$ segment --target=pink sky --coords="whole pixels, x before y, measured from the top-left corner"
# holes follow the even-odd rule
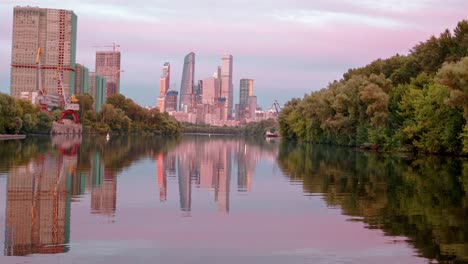
[[[360,0],[298,0],[294,1],[260,0],[216,1],[212,0],[182,1],[136,0],[69,0],[65,1],[49,0],[3,0],[0,4],[0,58],[6,62],[0,69],[0,92],[9,92],[12,16],[14,6],[35,6],[73,10],[78,15],[77,61],[94,70],[95,45],[108,45],[114,42],[121,44],[123,73],[121,83],[121,92],[142,105],[154,105],[159,91],[159,78],[164,61],[171,61],[172,79],[179,91],[184,55],[193,50],[196,54],[196,79],[203,79],[211,76],[224,53],[231,53],[234,57],[234,94],[237,102],[240,78],[255,78],[255,92],[261,105],[268,108],[274,98],[283,103],[293,97],[302,97],[304,93],[323,88],[329,82],[340,78],[348,68],[362,66],[377,58],[385,58],[397,53],[406,54],[411,47],[433,35],[437,35],[447,28],[453,29],[458,21],[467,18],[468,0],[447,0],[443,2],[434,0],[399,1],[395,0],[382,1]]]

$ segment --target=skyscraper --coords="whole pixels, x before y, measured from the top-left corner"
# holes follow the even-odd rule
[[[52,94],[63,93],[67,96],[74,92],[75,82],[76,35],[77,31],[77,17],[72,11],[57,9],[47,9],[36,7],[15,7],[13,18],[13,32],[11,66],[11,95],[19,99],[22,92],[35,92],[40,86],[47,94]],[[62,87],[60,87],[58,78],[55,76],[58,70],[62,78]]]
[[[239,104],[242,105],[247,105],[248,103],[248,97],[254,95],[254,90],[253,92],[254,86],[254,80],[252,79],[241,79],[240,82],[240,91]]]
[[[120,51],[112,50],[114,51],[100,51],[96,52],[96,74],[97,74],[106,78],[106,96],[108,97],[112,95],[120,93],[120,75],[121,71],[120,69],[121,59],[121,55]]]
[[[169,90],[166,94],[165,101],[165,108],[166,112],[170,112],[177,111],[177,106],[178,92],[173,90]]]
[[[211,78],[204,79],[203,82],[202,99],[202,103],[205,104],[214,105],[219,97],[219,81],[218,79],[214,77],[209,77]]]
[[[245,118],[246,110],[247,109],[249,105],[248,100],[250,96],[254,96],[254,90],[253,92],[254,86],[254,80],[252,79],[241,79],[240,82],[240,86],[239,107],[239,115],[238,119],[242,119]]]
[[[195,63],[195,53],[191,52],[185,56],[184,61],[180,93],[180,98],[179,111],[186,111],[184,110],[190,111],[193,106],[191,105],[192,100],[194,83]]]
[[[166,111],[165,102],[166,93],[168,92],[170,84],[170,64],[169,62],[165,62],[162,68],[163,69],[161,78],[160,79],[160,94],[158,99],[158,103],[157,105],[161,113]]]
[[[220,98],[226,98],[226,104],[222,119],[227,120],[232,118],[233,100],[233,85],[232,81],[233,67],[233,55],[223,55],[221,63],[221,75],[220,77],[221,81],[221,85]]]

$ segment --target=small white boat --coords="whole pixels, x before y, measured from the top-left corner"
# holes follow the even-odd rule
[[[106,138],[107,142],[110,138],[110,137],[109,133],[107,133]]]

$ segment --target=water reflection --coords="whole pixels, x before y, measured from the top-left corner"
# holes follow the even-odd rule
[[[62,253],[68,251],[68,246],[70,230],[70,212],[71,178],[76,178],[77,148],[81,142],[81,137],[58,136],[53,139],[52,145],[57,146],[58,152],[51,152],[42,154],[23,165],[13,168],[8,174],[6,211],[5,254],[9,256],[18,256],[36,253],[46,254],[55,253]]]
[[[379,230],[396,243],[409,243],[421,257],[444,263],[468,262],[468,228],[466,219],[468,212],[468,163],[465,159],[427,156],[415,157],[362,153],[346,148],[291,144],[224,137],[141,138],[115,137],[108,142],[102,137],[85,138],[60,136],[52,138],[43,137],[17,141],[0,142],[0,174],[7,176],[6,189],[0,193],[6,197],[4,246],[6,256],[21,256],[33,254],[73,253],[77,246],[70,239],[72,230],[84,231],[78,223],[85,224],[88,232],[97,234],[94,239],[101,239],[99,233],[109,230],[102,225],[113,226],[113,231],[124,233],[110,235],[107,240],[134,234],[139,237],[151,232],[145,239],[173,243],[182,247],[195,248],[184,232],[196,233],[192,239],[204,239],[204,246],[211,248],[223,243],[216,239],[224,239],[228,248],[235,248],[245,244],[245,233],[268,237],[261,246],[267,251],[285,248],[287,252],[295,252],[296,248],[315,249],[320,253],[323,238],[333,245],[348,239],[346,230],[364,234],[362,226],[349,226],[342,223],[364,222],[366,228]],[[330,208],[339,208],[350,222],[342,221],[343,217],[321,211],[324,203]],[[134,225],[151,225],[155,221],[165,221],[160,230],[146,229],[142,231]],[[150,183],[151,196],[146,200],[135,194]],[[144,173],[121,179],[126,169],[141,168]],[[283,173],[274,176],[268,164],[278,163]],[[98,227],[99,219],[111,220]],[[138,217],[128,216],[129,212],[141,213]],[[321,237],[314,235],[320,229],[325,235]],[[342,233],[334,234],[334,228],[341,228]],[[338,249],[331,255],[344,253]],[[222,237],[214,232],[226,232]],[[81,237],[82,243],[88,239]]]
[[[153,138],[114,138],[109,142],[100,137],[83,139],[79,136],[58,135],[51,138],[46,137],[34,138],[23,141],[0,142],[0,152],[9,153],[1,163],[0,172],[6,168],[10,168],[7,172],[5,244],[5,256],[21,256],[33,254],[47,254],[69,252],[71,203],[90,200],[89,211],[92,215],[98,215],[114,218],[117,210],[117,175],[124,169],[143,158],[151,158],[155,160],[160,203],[165,203],[168,198],[168,192],[178,192],[180,209],[184,216],[190,216],[192,209],[192,188],[200,188],[211,191],[219,213],[228,213],[230,209],[231,176],[233,169],[233,163],[237,164],[237,191],[246,192],[251,190],[253,170],[261,157],[272,160],[276,158],[276,143],[258,142],[254,144],[243,139],[188,137],[181,139]],[[168,190],[168,178],[177,180],[178,189]],[[10,153],[18,153],[16,158]]]
[[[416,248],[420,256],[446,263],[456,263],[468,261],[468,224],[466,220],[468,215],[468,198],[466,194],[468,187],[468,163],[465,159],[432,156],[414,157],[360,153],[350,149],[321,146],[281,144],[278,162],[284,173],[290,177],[292,181],[302,183],[304,192],[314,195],[322,195],[328,206],[341,208],[343,214],[348,215],[352,221],[363,221],[370,229],[380,229],[390,236],[406,236]]]
[[[179,190],[180,208],[184,216],[190,216],[192,199],[192,188],[203,188],[213,191],[213,199],[216,203],[218,212],[228,213],[230,208],[230,195],[231,175],[233,170],[232,166],[233,162],[237,165],[237,187],[239,192],[247,192],[251,190],[252,173],[254,172],[256,164],[261,157],[265,158],[269,156],[271,160],[276,158],[276,150],[275,145],[269,144],[271,148],[265,148],[266,144],[256,145],[245,141],[245,139],[230,139],[221,137],[217,139],[200,137],[196,138],[186,137],[180,141],[174,149],[167,153],[158,154],[156,158],[160,201],[167,201],[167,175],[177,176]]]

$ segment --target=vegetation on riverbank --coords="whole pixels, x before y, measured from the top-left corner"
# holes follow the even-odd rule
[[[430,153],[468,154],[468,20],[459,22],[453,33],[446,29],[439,37],[432,37],[411,49],[408,55],[396,55],[387,59],[379,59],[362,68],[351,69],[343,75],[343,79],[331,83],[324,89],[305,95],[303,99],[295,98],[286,103],[279,116],[280,134],[288,139],[318,143],[359,146],[388,150],[414,151]]]
[[[202,124],[182,123],[182,133],[191,133],[198,134],[196,133],[213,134],[240,135],[241,136],[264,136],[265,132],[271,130],[277,130],[277,123],[272,119],[268,119],[257,122],[253,122],[249,123],[244,126],[239,126],[231,127],[225,126],[221,127],[217,126],[213,126]]]
[[[0,134],[15,134],[46,133],[50,130],[52,123],[55,119],[56,112],[50,115],[40,110],[28,101],[14,98],[6,94],[0,93]]]
[[[87,94],[76,95],[80,105],[80,110],[79,114],[85,133],[105,133],[110,132],[119,134],[138,133],[165,135],[178,135],[181,131],[181,124],[174,118],[166,113],[161,113],[156,109],[147,109],[137,104],[131,99],[119,94],[113,95],[107,98],[106,104],[102,104],[102,110],[99,114],[93,110],[93,98]]]
[[[122,95],[115,95],[111,96],[107,99],[107,103],[102,106],[102,111],[99,113],[93,110],[93,98],[87,94],[80,94],[76,96],[79,102],[80,106],[79,116],[85,133],[99,133],[104,134],[109,132],[119,134],[137,133],[167,135],[176,135],[180,133],[181,129],[180,123],[166,113],[161,113],[155,109],[149,110],[140,106],[131,100]],[[0,93],[0,134],[48,134],[52,126],[52,122],[58,120],[61,113],[61,109],[56,109],[50,114],[40,110],[39,106],[35,106],[28,101],[14,98],[8,95]]]

